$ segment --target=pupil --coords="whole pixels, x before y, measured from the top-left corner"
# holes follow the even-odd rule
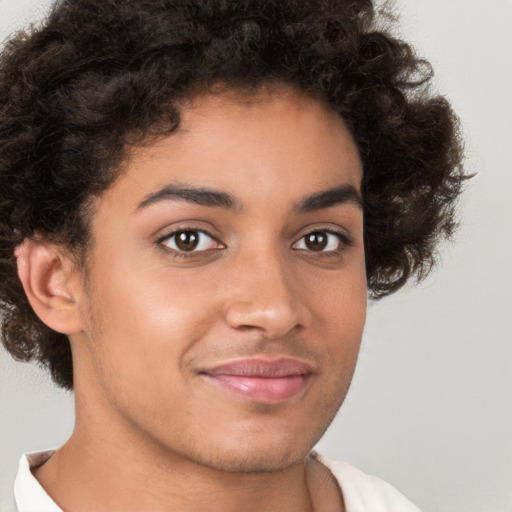
[[[199,241],[199,237],[197,233],[192,231],[183,231],[176,234],[176,244],[179,249],[186,251],[190,251],[196,248]]]
[[[306,238],[306,246],[310,249],[316,251],[321,251],[326,247],[327,243],[327,238],[326,234],[318,232],[310,233]]]

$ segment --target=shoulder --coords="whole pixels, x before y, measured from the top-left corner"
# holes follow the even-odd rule
[[[367,474],[345,462],[331,460],[318,454],[314,453],[313,456],[321,463],[329,469],[337,481],[341,490],[347,512],[421,512],[418,508],[394,487],[390,484],[374,476]]]

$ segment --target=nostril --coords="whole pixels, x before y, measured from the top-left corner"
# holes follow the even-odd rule
[[[304,313],[304,307],[296,302],[282,301],[269,302],[263,306],[259,305],[255,302],[243,301],[245,302],[232,302],[226,311],[226,318],[227,322],[231,327],[241,331],[256,329],[260,330],[266,337],[273,338],[278,338],[290,333],[292,331],[303,328],[306,322],[306,316]]]

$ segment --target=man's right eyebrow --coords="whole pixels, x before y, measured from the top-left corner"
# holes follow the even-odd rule
[[[194,187],[186,185],[167,185],[158,190],[147,195],[136,208],[136,212],[153,204],[164,201],[175,200],[180,200],[203,206],[212,207],[219,207],[232,210],[242,210],[241,204],[232,195],[222,191],[205,187]]]

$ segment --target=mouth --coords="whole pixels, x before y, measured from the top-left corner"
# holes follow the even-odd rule
[[[200,372],[209,382],[222,388],[227,391],[254,401],[265,403],[277,403],[292,399],[302,393],[308,386],[313,374],[313,367],[303,362],[289,358],[282,358],[270,360],[263,358],[251,358],[232,361]]]

